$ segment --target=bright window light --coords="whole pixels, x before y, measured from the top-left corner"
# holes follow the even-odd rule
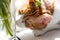
[[[60,40],[60,38],[55,38],[55,40]]]

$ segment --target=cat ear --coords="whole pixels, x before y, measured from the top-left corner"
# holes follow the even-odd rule
[[[55,2],[54,2],[50,5],[50,9],[51,13],[55,12],[54,11],[54,9],[55,5],[54,7]],[[54,14],[52,14],[52,15],[53,15]]]

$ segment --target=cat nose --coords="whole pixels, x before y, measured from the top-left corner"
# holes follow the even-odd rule
[[[44,19],[43,17],[44,21],[44,24],[47,24],[52,20],[53,16],[48,14],[44,14]]]

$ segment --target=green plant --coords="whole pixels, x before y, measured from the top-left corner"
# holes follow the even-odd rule
[[[6,31],[7,35],[10,34],[10,36],[13,36],[11,26],[11,15],[9,9],[10,4],[11,0],[0,0],[0,16],[2,20],[2,29],[6,28]]]

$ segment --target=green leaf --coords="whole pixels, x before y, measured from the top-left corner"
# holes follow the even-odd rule
[[[36,0],[33,2],[37,5],[39,6],[37,7],[41,7],[41,0]]]
[[[10,34],[8,35],[13,36],[12,30],[11,27],[11,19],[10,21],[11,15],[9,11],[9,7],[11,0],[0,0],[0,16],[2,19],[2,29],[6,28],[6,33],[7,35]]]
[[[37,1],[36,0],[36,4],[40,7],[41,6],[41,2]]]

